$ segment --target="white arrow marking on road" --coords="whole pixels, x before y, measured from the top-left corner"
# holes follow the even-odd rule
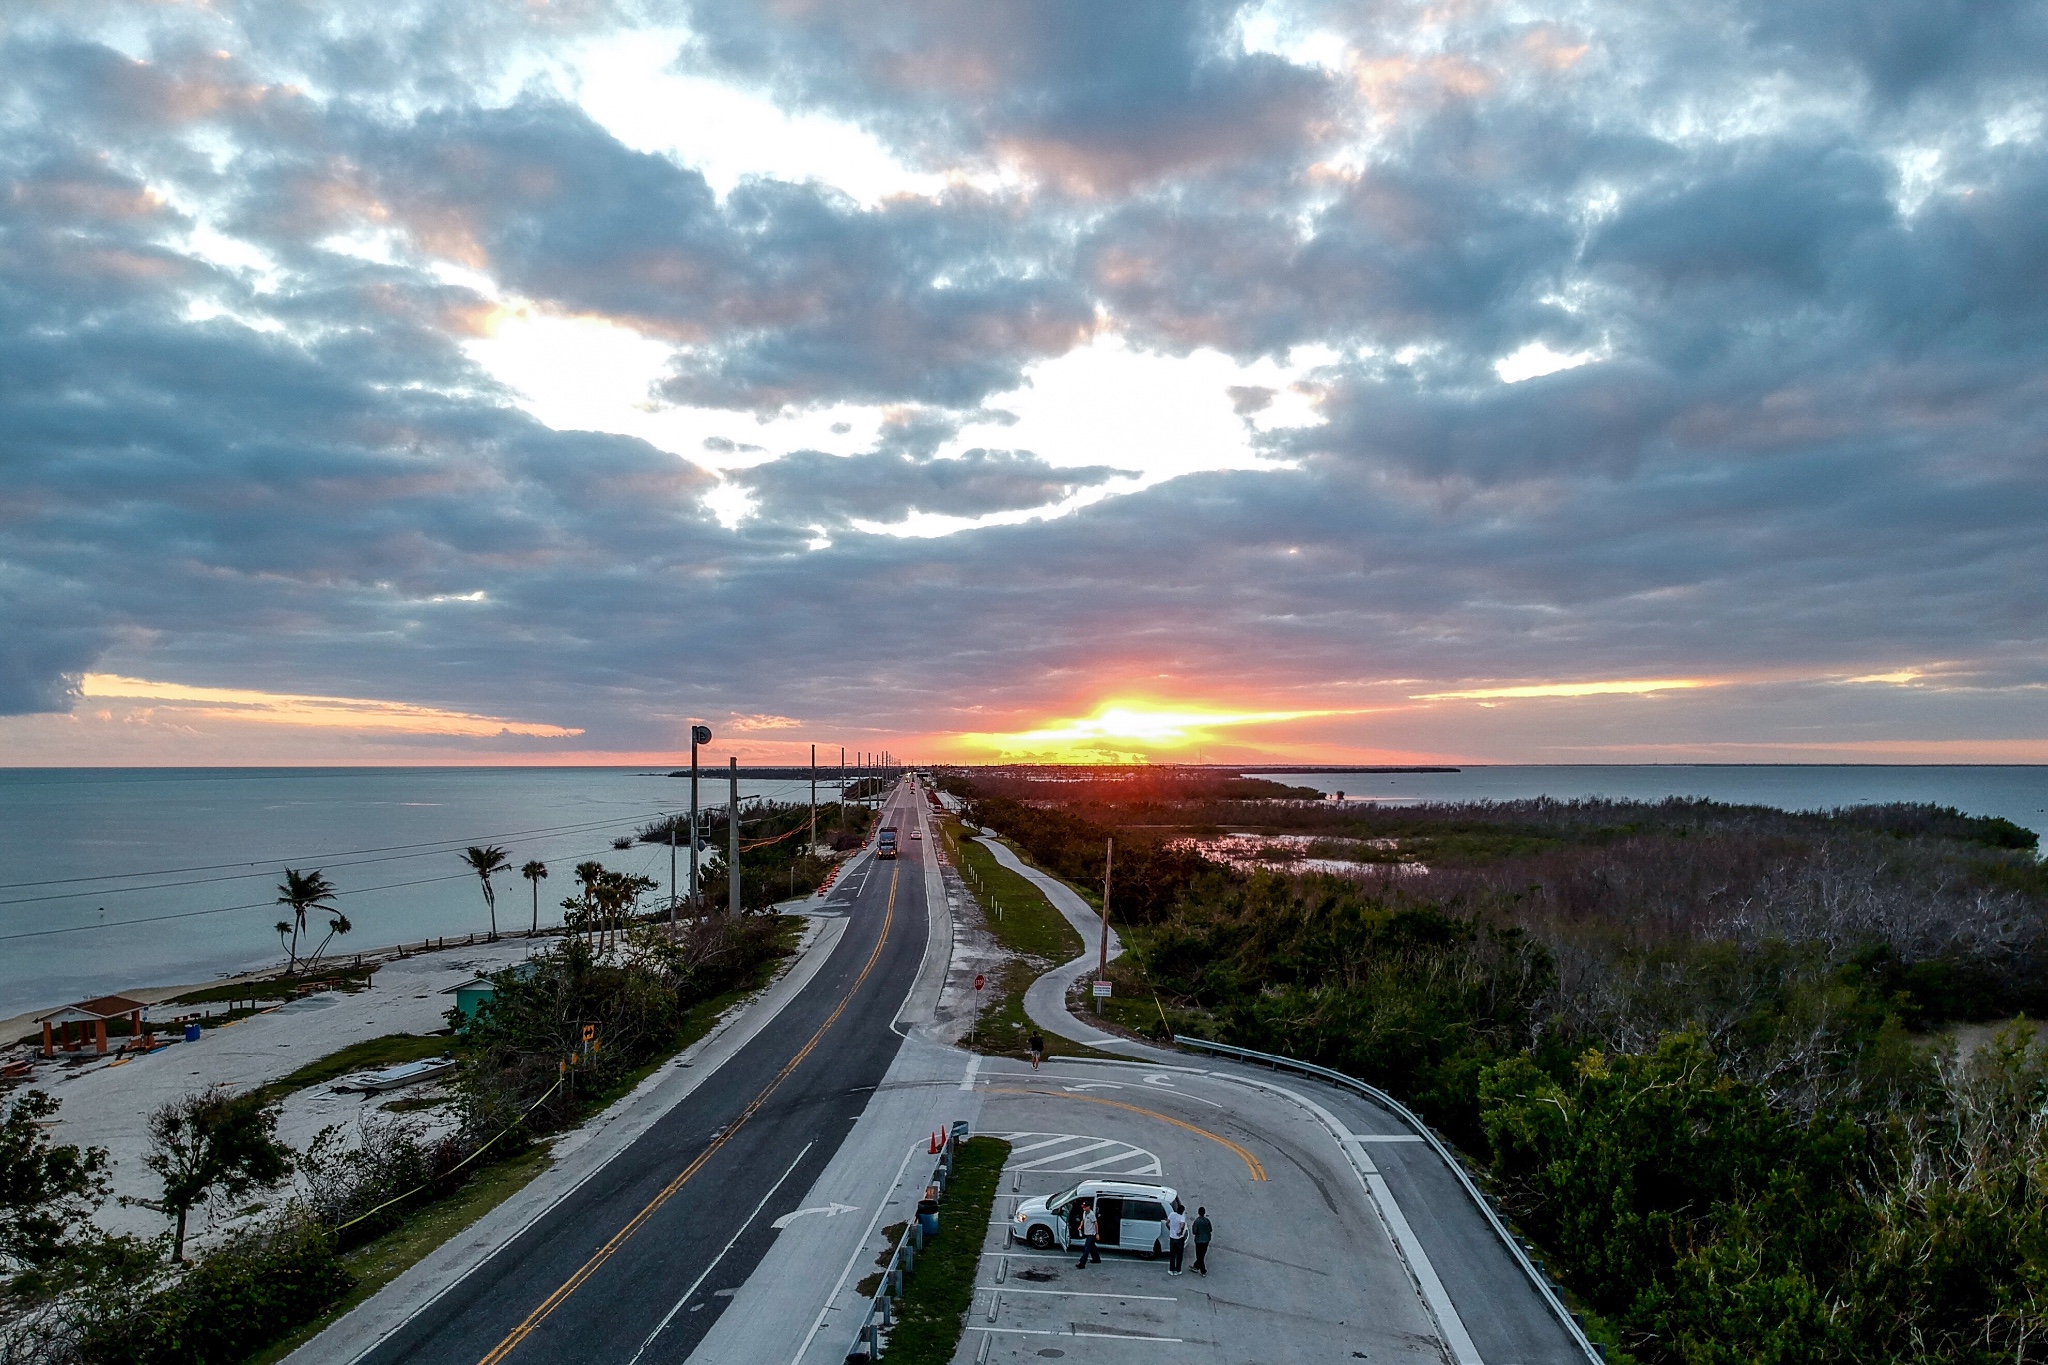
[[[775,1220],[771,1225],[775,1230],[786,1230],[796,1219],[813,1214],[822,1214],[829,1218],[846,1213],[859,1211],[859,1207],[832,1202],[826,1206],[815,1206],[794,1211]]]
[[[1113,1083],[1093,1082],[1061,1087],[1065,1092],[1074,1093],[1103,1089],[1118,1089],[1127,1087],[1120,1084]]]

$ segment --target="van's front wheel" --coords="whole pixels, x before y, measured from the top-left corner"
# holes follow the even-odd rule
[[[1053,1235],[1050,1229],[1042,1225],[1034,1225],[1028,1231],[1026,1240],[1031,1247],[1037,1250],[1043,1251],[1051,1249],[1054,1243]]]

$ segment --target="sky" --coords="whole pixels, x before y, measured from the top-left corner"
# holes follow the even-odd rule
[[[2048,762],[2048,4],[1969,0],[1812,0],[1808,3],[1023,3],[405,0],[371,6],[280,0],[14,0],[0,20],[0,765],[671,762],[697,719],[749,762],[888,748],[910,759],[1191,758],[1217,762]]]

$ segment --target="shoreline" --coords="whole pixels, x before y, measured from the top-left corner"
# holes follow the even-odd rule
[[[456,940],[444,936],[391,945],[344,956],[322,958],[320,965],[333,969],[353,970],[364,965],[376,966],[429,953],[472,948],[492,941],[489,936],[472,934]],[[205,981],[112,990],[101,995],[121,995],[152,1008],[192,992],[275,980],[284,977],[287,963],[282,963],[238,973],[227,973]],[[18,1041],[39,1029],[39,1019],[74,1002],[64,1001],[36,1007],[0,1021],[0,1052],[36,1045]],[[558,937],[562,931],[558,927],[543,927],[538,933],[528,930],[499,933],[497,941]],[[113,1055],[117,1047],[110,1038],[108,1055]],[[325,979],[310,975],[307,980]]]

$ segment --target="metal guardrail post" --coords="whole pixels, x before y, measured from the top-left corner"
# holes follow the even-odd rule
[[[1416,1131],[1445,1164],[1571,1338],[1590,1362],[1605,1362],[1604,1350],[1587,1337],[1578,1314],[1565,1306],[1549,1280],[1506,1225],[1456,1157],[1431,1127],[1399,1100],[1379,1088],[1332,1069],[1286,1057],[1175,1034],[1175,1044],[1251,1062],[1264,1062],[1277,1072],[1284,1069],[1352,1091],[1382,1107]]]

